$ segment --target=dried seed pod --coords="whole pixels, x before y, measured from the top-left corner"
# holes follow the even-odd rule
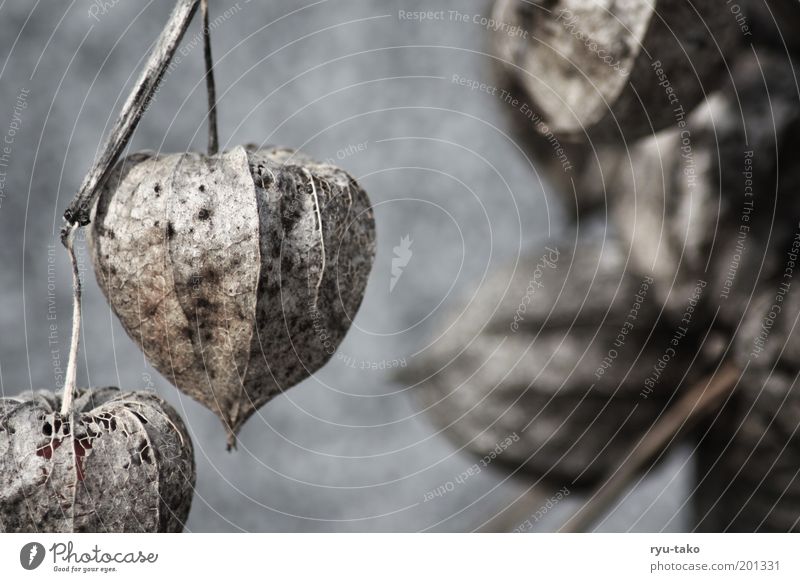
[[[594,0],[496,0],[492,17],[498,24],[493,30],[494,51],[524,87],[532,110],[540,115],[544,123],[538,127],[541,132],[551,131],[563,139],[616,141],[629,140],[646,135],[672,124],[676,100],[688,112],[712,90],[723,72],[723,54],[734,44],[738,30],[735,19],[712,0],[693,1],[675,0],[598,2]]]
[[[209,157],[194,153],[162,155],[135,153],[118,164],[103,189],[93,213],[90,241],[98,282],[122,324],[157,369],[183,391],[216,412],[228,428],[230,445],[243,422],[266,401],[309,376],[328,360],[344,336],[360,305],[375,253],[374,220],[367,195],[347,173],[329,164],[318,163],[293,150],[279,148],[263,149],[237,147],[229,152]]]
[[[621,194],[614,207],[614,217],[637,265],[652,267],[663,300],[670,301],[700,277],[709,281],[705,312],[715,316],[714,326],[734,339],[729,354],[747,371],[731,401],[700,442],[696,507],[699,530],[784,531],[795,528],[797,491],[791,460],[799,448],[788,427],[794,422],[792,382],[800,355],[800,334],[794,332],[799,299],[781,288],[793,245],[800,233],[800,203],[794,194],[800,186],[800,173],[794,163],[800,143],[800,116],[793,66],[786,56],[762,47],[732,60],[731,81],[686,120],[686,125],[644,141],[632,150],[631,160],[618,165],[615,187]]]
[[[181,532],[190,508],[195,480],[195,468],[191,440],[179,416],[167,403],[150,392],[121,392],[115,388],[78,390],[71,415],[62,416],[59,412],[61,397],[45,391],[0,399],[0,532]]]
[[[779,368],[772,370],[763,366],[749,369],[740,381],[732,398],[710,426],[704,427],[697,455],[696,478],[698,482],[693,501],[697,530],[708,532],[800,532],[800,473],[797,460],[800,455],[800,391],[796,371],[788,373]]]
[[[711,159],[705,150],[694,151],[694,159],[701,165],[689,179],[695,183],[701,183],[702,193],[691,191],[683,174],[683,159],[681,155],[681,131],[675,130],[663,132],[654,137],[642,141],[630,149],[630,157],[617,163],[611,186],[617,195],[613,201],[612,216],[635,265],[651,272],[658,284],[655,290],[661,301],[666,301],[673,310],[679,309],[689,286],[693,286],[699,277],[707,277],[705,267],[714,239],[716,221],[719,217],[718,192],[705,190],[711,168],[707,166]],[[699,121],[707,115],[708,109],[704,107],[691,118],[693,130],[697,128]]]
[[[671,301],[699,278],[708,279],[713,313],[719,305],[718,324],[732,331],[736,328],[755,291],[770,283],[781,270],[786,248],[797,229],[800,201],[793,194],[800,185],[800,174],[794,161],[800,144],[800,111],[791,60],[784,56],[764,49],[743,54],[732,63],[732,80],[678,127],[643,141],[632,149],[630,158],[618,163],[612,187],[617,193],[612,215],[639,269],[652,269],[664,300]]]
[[[576,486],[589,485],[608,475],[632,446],[654,422],[680,386],[690,382],[709,360],[702,354],[691,371],[688,363],[699,348],[691,326],[683,336],[678,324],[659,318],[661,309],[654,296],[651,278],[626,271],[627,261],[615,241],[594,236],[580,240],[573,250],[568,244],[528,256],[517,269],[499,272],[481,289],[465,314],[447,325],[445,336],[426,354],[422,364],[405,369],[402,380],[420,383],[416,393],[424,408],[454,439],[480,455],[492,455],[498,443],[515,434],[520,440],[498,455],[498,462],[524,467],[535,475]]]
[[[608,187],[609,170],[624,153],[624,149],[610,144],[597,145],[584,142],[572,142],[560,141],[554,136],[548,136],[537,131],[524,109],[516,99],[525,94],[518,77],[506,68],[497,66],[494,70],[496,84],[509,95],[513,95],[510,101],[503,100],[504,110],[508,118],[508,127],[516,142],[535,164],[537,178],[542,175],[567,207],[567,216],[577,221],[586,216],[607,206],[607,200],[613,193]]]

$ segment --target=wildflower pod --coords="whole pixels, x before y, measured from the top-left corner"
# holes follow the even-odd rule
[[[120,162],[105,183],[93,212],[89,239],[98,282],[122,325],[155,367],[177,387],[217,413],[228,430],[230,447],[240,426],[266,401],[314,373],[329,359],[344,336],[361,303],[375,253],[374,220],[367,195],[346,172],[289,149],[238,147],[219,155],[135,153]]]
[[[63,415],[59,412],[62,397],[46,391],[28,392],[16,397],[0,399],[0,532],[182,532],[190,508],[195,481],[195,468],[191,440],[178,414],[165,402],[150,392],[120,392],[116,387],[78,390],[71,414]]]
[[[724,72],[723,57],[734,44],[738,30],[734,17],[712,0],[693,1],[675,0],[598,2],[594,0],[496,0],[493,11],[493,52],[519,80],[531,109],[543,119],[540,131],[547,129],[563,139],[577,140],[626,141],[650,134],[673,123],[675,105],[680,105],[688,112],[713,90]]]
[[[680,388],[690,382],[711,360],[703,354],[690,364],[699,347],[691,326],[684,336],[679,323],[661,318],[651,277],[628,271],[626,258],[614,240],[593,236],[578,240],[577,245],[564,244],[527,255],[516,268],[498,271],[480,290],[463,315],[445,323],[443,337],[427,351],[421,364],[404,369],[401,379],[414,385],[421,409],[432,415],[436,424],[446,429],[455,442],[482,456],[491,453],[496,444],[512,434],[520,439],[498,456],[500,463],[524,468],[537,477],[578,486],[588,486],[612,473],[633,444],[648,430]]]
[[[792,64],[786,56],[761,47],[757,52],[743,53],[731,63],[732,80],[693,113],[680,119],[681,125],[638,143],[628,157],[617,163],[611,187],[616,193],[611,215],[637,268],[652,270],[663,300],[673,307],[700,278],[708,281],[709,317],[717,311],[716,324],[732,333],[763,289],[774,289],[783,273],[788,248],[798,231],[800,203],[793,194],[800,183],[800,174],[795,163],[800,127],[800,114]]]

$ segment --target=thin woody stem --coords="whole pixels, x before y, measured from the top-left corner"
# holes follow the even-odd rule
[[[626,489],[640,471],[651,464],[654,458],[662,451],[682,432],[688,429],[700,418],[718,408],[725,397],[733,391],[740,376],[740,368],[728,363],[709,377],[692,387],[653,427],[646,437],[636,444],[626,459],[613,475],[595,490],[586,503],[560,528],[559,532],[586,532],[592,525]]]
[[[213,62],[210,37],[208,0],[201,0],[202,29],[204,49],[204,55],[206,74],[206,83],[208,103],[208,142],[207,151],[208,155],[215,155],[218,151],[219,147],[218,136],[217,115],[216,94],[213,67]]]
[[[81,327],[81,286],[80,275],[74,249],[74,238],[78,229],[76,225],[72,225],[65,228],[62,232],[62,242],[66,248],[71,262],[73,287],[73,310],[71,339],[61,410],[61,415],[66,416],[71,413],[73,400],[76,389],[77,361]]]
[[[111,131],[101,154],[95,161],[72,202],[65,212],[64,217],[68,224],[78,224],[82,226],[89,224],[91,209],[99,192],[129,140],[165,72],[183,35],[188,27],[200,1],[201,0],[177,0],[176,5],[154,47],[133,90],[125,103],[115,124]]]

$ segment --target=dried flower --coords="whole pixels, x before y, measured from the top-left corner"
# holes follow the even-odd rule
[[[23,394],[17,397],[0,399],[0,532],[182,532],[192,499],[195,477],[192,443],[180,418],[167,403],[150,392],[121,392],[115,388],[78,390],[71,414],[63,415],[59,412],[61,397],[45,391]]]
[[[656,298],[652,277],[629,271],[626,257],[615,240],[592,237],[579,239],[578,246],[558,245],[558,261],[554,268],[541,267],[551,259],[549,252],[528,255],[514,270],[500,270],[483,286],[467,311],[454,321],[444,322],[445,336],[426,353],[423,363],[403,371],[403,380],[414,383],[423,408],[451,433],[455,440],[483,456],[508,434],[517,433],[521,441],[502,453],[502,461],[516,467],[521,465],[536,476],[577,485],[590,485],[611,472],[633,444],[651,427],[680,388],[702,373],[712,358],[704,353],[691,363],[699,344],[693,328],[679,333],[680,323],[665,317]]]
[[[652,3],[635,0],[619,0],[610,6],[591,0],[556,0],[548,2],[524,2],[517,0],[496,0],[492,19],[505,25],[493,30],[494,52],[525,90],[525,94],[514,96],[544,122],[537,127],[540,133],[551,132],[562,138],[581,140],[587,138],[616,141],[634,139],[668,126],[674,118],[674,108],[679,104],[688,112],[714,88],[724,73],[723,56],[735,41],[738,29],[733,18],[714,1],[658,0]],[[526,34],[509,33],[520,30]]]
[[[375,253],[374,220],[367,195],[346,172],[289,149],[240,147],[212,157],[194,153],[163,155],[136,153],[119,162],[102,190],[92,218],[90,242],[98,282],[122,324],[157,369],[183,391],[216,412],[229,430],[229,445],[235,444],[235,433],[253,412],[281,391],[290,388],[320,368],[329,359],[344,336],[361,302]]]

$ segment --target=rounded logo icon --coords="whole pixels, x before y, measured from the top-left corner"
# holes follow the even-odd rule
[[[30,542],[23,546],[20,552],[20,562],[23,568],[27,570],[33,570],[40,566],[45,557],[45,549],[42,544],[35,542]]]

